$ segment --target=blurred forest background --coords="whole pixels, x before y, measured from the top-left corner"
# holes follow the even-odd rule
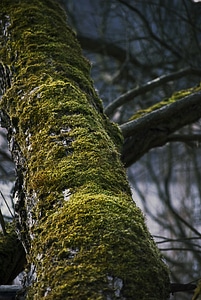
[[[92,78],[105,107],[106,112],[111,119],[119,124],[126,122],[137,110],[146,108],[172,95],[172,93],[198,85],[200,81],[201,68],[201,3],[189,0],[110,0],[106,1],[100,0],[63,0],[62,4],[68,12],[68,21],[78,36],[84,54],[92,64]],[[149,229],[153,235],[170,269],[172,282],[187,283],[201,279],[201,154],[201,121],[181,129],[177,134],[177,139],[161,147],[152,150],[128,168],[128,176],[133,192],[134,199],[145,213]],[[5,130],[0,127],[0,186],[1,190],[0,197],[1,209],[7,221],[11,218],[14,211],[12,192],[15,176],[14,166],[7,147],[6,134]],[[108,105],[125,93],[142,86],[139,93],[128,101],[110,110]],[[176,295],[171,299],[190,299],[188,294],[183,293]],[[153,79],[160,78],[159,84],[153,85]]]

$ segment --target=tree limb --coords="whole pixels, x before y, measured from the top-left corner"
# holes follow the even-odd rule
[[[172,73],[170,74],[161,76],[152,80],[147,83],[133,89],[132,89],[126,93],[117,98],[105,108],[105,113],[109,116],[111,116],[117,108],[126,103],[132,100],[133,100],[134,97],[145,94],[146,92],[150,91],[155,88],[161,86],[161,85],[170,81],[173,80],[183,77],[187,75],[201,75],[201,70],[188,67]]]
[[[119,46],[114,44],[114,42],[110,42],[102,39],[101,38],[89,37],[83,36],[85,35],[78,34],[78,39],[83,49],[89,50],[99,54],[106,55],[110,56],[119,61],[123,64],[127,58],[127,51]],[[132,63],[136,66],[142,68],[150,69],[150,66],[142,63],[133,56],[131,54],[128,61]]]
[[[197,91],[183,98],[144,115],[137,119],[126,123],[120,126],[125,140],[122,153],[122,159],[126,167],[131,165],[152,148],[162,146],[169,141],[169,138],[172,133],[186,125],[194,122],[198,120],[201,116],[201,91]]]
[[[199,134],[191,134],[187,135],[183,134],[175,134],[168,136],[167,141],[168,142],[180,142],[184,143],[193,148],[198,147],[200,142],[201,142],[201,135]]]

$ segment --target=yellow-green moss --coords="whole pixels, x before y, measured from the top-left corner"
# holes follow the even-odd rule
[[[70,197],[69,201],[65,202],[62,209],[55,211],[46,221],[44,226],[39,224],[31,253],[39,253],[40,258],[36,263],[36,268],[42,270],[42,276],[37,283],[40,288],[37,293],[36,299],[42,299],[49,285],[52,289],[47,295],[47,299],[102,299],[106,299],[106,295],[112,292],[107,281],[106,275],[122,279],[123,285],[121,296],[130,299],[166,299],[166,294],[162,291],[161,286],[165,287],[168,283],[164,271],[164,266],[162,262],[156,266],[155,263],[160,256],[158,251],[144,224],[144,220],[139,210],[124,193],[120,194],[116,196],[99,190],[95,195],[96,187],[90,188],[88,193],[86,189],[81,189],[75,194]],[[57,291],[58,283],[62,281],[64,283]],[[44,272],[48,263],[48,273]],[[157,278],[160,269],[161,277]],[[153,284],[153,278],[157,279]],[[57,298],[57,292],[61,295]],[[43,243],[39,242],[42,238]]]
[[[21,226],[27,230],[27,238],[31,234],[31,242],[28,257],[28,261],[36,266],[36,279],[29,292],[28,299],[110,299],[166,299],[169,293],[167,268],[162,261],[160,254],[147,229],[142,214],[133,202],[123,166],[118,155],[123,140],[117,125],[111,123],[102,112],[102,104],[95,91],[89,74],[90,66],[87,60],[82,57],[81,50],[74,35],[66,25],[66,17],[55,1],[49,0],[45,1],[33,0],[30,6],[30,0],[12,1],[3,0],[5,13],[10,16],[11,23],[7,45],[11,51],[7,55],[4,48],[0,51],[6,57],[4,61],[14,69],[12,86],[3,97],[1,103],[2,108],[10,116],[11,126],[16,127],[13,136],[20,149],[23,158],[20,162],[24,181],[23,186],[25,197],[24,209],[31,212],[21,216]],[[120,282],[119,290],[115,291],[117,282]]]
[[[201,83],[200,85],[184,90],[179,91],[174,93],[170,98],[167,98],[145,109],[140,110],[135,113],[131,118],[130,116],[130,121],[133,120],[137,119],[151,112],[161,108],[176,101],[185,97],[193,93],[201,90]]]

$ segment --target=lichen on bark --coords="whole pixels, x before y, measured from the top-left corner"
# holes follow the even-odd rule
[[[66,16],[55,0],[44,1],[34,0],[11,1],[4,0],[2,13],[9,16],[10,24],[7,29],[7,40],[0,53],[5,62],[12,70],[12,84],[1,100],[1,107],[5,116],[9,116],[9,136],[13,146],[12,151],[18,172],[18,195],[19,232],[26,248],[28,262],[36,267],[36,277],[28,293],[28,299],[161,299],[167,299],[169,292],[169,282],[167,268],[163,262],[160,253],[146,227],[143,215],[133,201],[119,153],[122,140],[121,133],[115,124],[111,123],[103,113],[102,104],[95,91],[90,76],[90,64],[83,56],[75,36],[66,24]]]

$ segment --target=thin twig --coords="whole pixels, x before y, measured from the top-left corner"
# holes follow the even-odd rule
[[[12,217],[14,218],[14,216],[5,198],[2,192],[1,191],[0,189],[0,193],[9,211]]]
[[[0,224],[2,228],[3,234],[4,235],[6,235],[7,234],[5,226],[5,223],[1,209],[0,210]]]

